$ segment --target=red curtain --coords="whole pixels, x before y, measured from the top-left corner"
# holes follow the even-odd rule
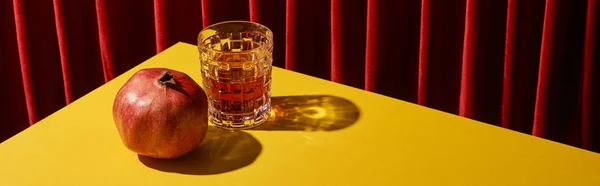
[[[0,94],[0,117],[4,118],[0,126],[0,140],[8,138],[166,48],[179,41],[195,44],[196,35],[202,28],[214,23],[227,20],[251,20],[267,25],[275,34],[274,65],[359,88],[555,141],[600,152],[600,105],[600,71],[598,54],[598,0],[346,0],[153,0],[5,0],[0,2],[0,76],[3,85]]]

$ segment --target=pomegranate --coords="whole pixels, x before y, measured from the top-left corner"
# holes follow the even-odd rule
[[[207,109],[208,105],[206,94],[198,84],[185,73],[165,68],[148,68],[137,71],[119,90],[113,104],[113,118],[122,141],[128,149],[141,155],[161,159],[174,159],[182,156],[199,146],[206,134],[208,126]]]

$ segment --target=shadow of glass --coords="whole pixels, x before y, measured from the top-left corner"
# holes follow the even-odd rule
[[[262,150],[262,146],[259,141],[249,134],[242,131],[235,131],[219,129],[215,127],[209,126],[207,135],[200,146],[196,149],[178,159],[156,159],[140,155],[138,155],[139,161],[148,167],[162,171],[167,172],[196,175],[205,175],[218,174],[235,170],[251,164],[258,156]]]
[[[272,97],[271,102],[271,115],[268,121],[256,127],[248,130],[277,130],[288,131],[292,130],[297,131],[331,131],[343,129],[355,123],[359,117],[359,110],[355,104],[346,99],[334,96],[326,95],[308,95],[306,96],[294,96]]]

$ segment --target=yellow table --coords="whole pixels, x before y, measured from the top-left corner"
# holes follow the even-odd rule
[[[600,155],[595,153],[497,127],[361,90],[277,68],[273,72],[273,107],[277,115],[259,129],[232,132],[211,128],[206,139],[199,148],[180,160],[157,160],[141,157],[126,149],[120,140],[111,116],[112,103],[117,90],[137,70],[148,67],[165,67],[186,72],[199,83],[201,78],[197,51],[193,45],[179,43],[134,68],[8,140],[0,144],[0,185],[14,186],[23,185],[241,185],[461,185],[600,185]]]

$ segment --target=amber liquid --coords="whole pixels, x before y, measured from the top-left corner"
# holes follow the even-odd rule
[[[209,109],[210,119],[214,124],[224,126],[227,128],[246,128],[266,120],[270,111],[270,96],[271,74],[270,57],[252,60],[256,55],[240,53],[226,53],[215,57],[215,59],[203,64],[203,70],[204,78],[203,83],[209,98]]]

